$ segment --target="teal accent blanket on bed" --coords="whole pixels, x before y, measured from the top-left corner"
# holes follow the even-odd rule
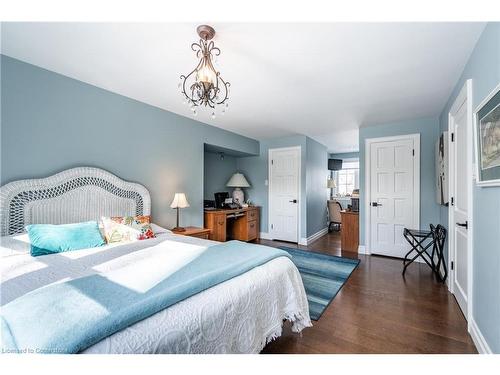
[[[173,272],[165,272],[165,276],[154,282],[144,290],[138,290],[116,281],[112,274],[96,274],[42,287],[26,294],[3,306],[0,315],[1,345],[2,352],[55,353],[77,353],[109,336],[174,304],[220,283],[242,274],[275,258],[283,256],[291,258],[288,253],[278,249],[235,241],[231,241],[223,244],[208,247]],[[155,269],[156,275],[162,267],[160,261]],[[124,277],[142,277],[128,274]]]

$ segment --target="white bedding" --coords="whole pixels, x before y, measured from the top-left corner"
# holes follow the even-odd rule
[[[307,300],[299,271],[288,258],[280,257],[178,303],[114,334],[86,349],[83,353],[258,353],[269,340],[280,335],[283,320],[287,319],[293,322],[292,328],[296,333],[311,325]],[[141,260],[141,250],[162,242],[172,251],[172,257],[165,256],[166,261],[174,261],[179,249],[188,253],[218,243],[191,237],[179,236],[164,232],[154,239],[125,244],[115,244],[102,247],[43,256],[34,258],[29,253],[29,244],[26,235],[3,237],[0,244],[0,306],[24,294],[39,287],[96,273],[113,271],[118,279],[122,271]],[[146,267],[144,280],[151,278]]]

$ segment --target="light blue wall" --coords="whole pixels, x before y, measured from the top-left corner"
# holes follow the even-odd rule
[[[500,353],[500,187],[480,188],[475,186],[473,190],[473,197],[474,211],[473,215],[474,223],[473,300],[473,317],[491,349],[494,353]],[[464,70],[440,116],[440,127],[442,132],[448,129],[448,114],[451,107],[467,79],[473,79],[473,108],[477,107],[482,101],[500,82],[500,23],[489,23],[484,30],[469,59]],[[448,208],[440,208],[441,224],[448,226]]]
[[[186,192],[191,207],[182,211],[182,225],[203,225],[203,171],[204,143],[255,154],[259,153],[258,141],[216,128],[81,82],[2,55],[0,62],[1,66],[1,184],[19,179],[44,177],[68,168],[79,166],[93,166],[103,168],[125,179],[142,183],[149,189],[152,197],[152,213],[154,222],[171,228],[175,223],[175,212],[169,206],[175,192]]]
[[[329,191],[326,186],[329,173],[328,168],[328,155],[326,146],[319,143],[310,138],[306,138],[306,179],[307,231],[307,237],[311,236],[323,229],[327,228],[327,200],[329,195]]]
[[[428,229],[430,223],[436,224],[440,222],[440,209],[435,197],[435,143],[438,139],[439,127],[439,123],[438,118],[426,118],[413,120],[367,127],[361,127],[359,134],[360,153],[359,151],[360,164],[360,244],[365,245],[365,220],[367,209],[365,202],[365,139],[372,138],[420,133],[420,224],[421,228]]]
[[[260,152],[259,156],[238,158],[237,163],[238,168],[246,177],[251,185],[251,188],[246,189],[247,195],[253,202],[253,203],[262,207],[260,220],[261,226],[260,230],[263,232],[268,232],[268,186],[265,184],[268,179],[268,155],[269,149],[276,148],[297,146],[301,146],[301,195],[299,199],[301,214],[301,218],[300,237],[307,237],[306,202],[306,136],[298,135],[276,139],[260,140]]]
[[[237,170],[237,158],[230,155],[224,155],[223,160],[219,153],[205,152],[204,155],[204,199],[214,200],[214,193],[227,191],[230,195],[233,189],[226,187],[226,183]]]
[[[338,159],[343,159],[341,160],[350,159],[359,158],[359,152],[351,152],[347,153],[331,153],[329,154],[329,158]]]

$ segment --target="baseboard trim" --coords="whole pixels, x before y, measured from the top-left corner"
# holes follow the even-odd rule
[[[306,238],[301,239],[301,243],[303,239],[306,242],[302,245],[306,245],[310,244],[321,237],[328,233],[328,228],[323,228],[321,230]]]
[[[479,353],[480,354],[493,354],[493,353],[482,333],[476,323],[472,316],[469,323],[469,328],[470,334]]]
[[[260,232],[260,239],[270,240],[274,240],[273,236],[270,233],[266,232]],[[306,246],[308,242],[307,238],[300,238],[298,244]]]
[[[328,233],[328,228],[323,228],[323,229],[312,235],[306,238],[307,237],[301,237],[299,240],[298,244],[301,245],[308,246],[306,245],[310,244],[324,235]],[[272,236],[267,232],[260,232],[260,238],[263,239],[269,240],[273,240]]]
[[[272,238],[268,232],[260,232],[260,237],[261,239],[272,240]]]

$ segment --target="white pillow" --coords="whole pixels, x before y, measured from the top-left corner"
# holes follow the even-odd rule
[[[172,233],[173,232],[169,230],[158,225],[154,223],[152,223],[150,224],[152,229],[155,234],[156,235],[168,233]]]

